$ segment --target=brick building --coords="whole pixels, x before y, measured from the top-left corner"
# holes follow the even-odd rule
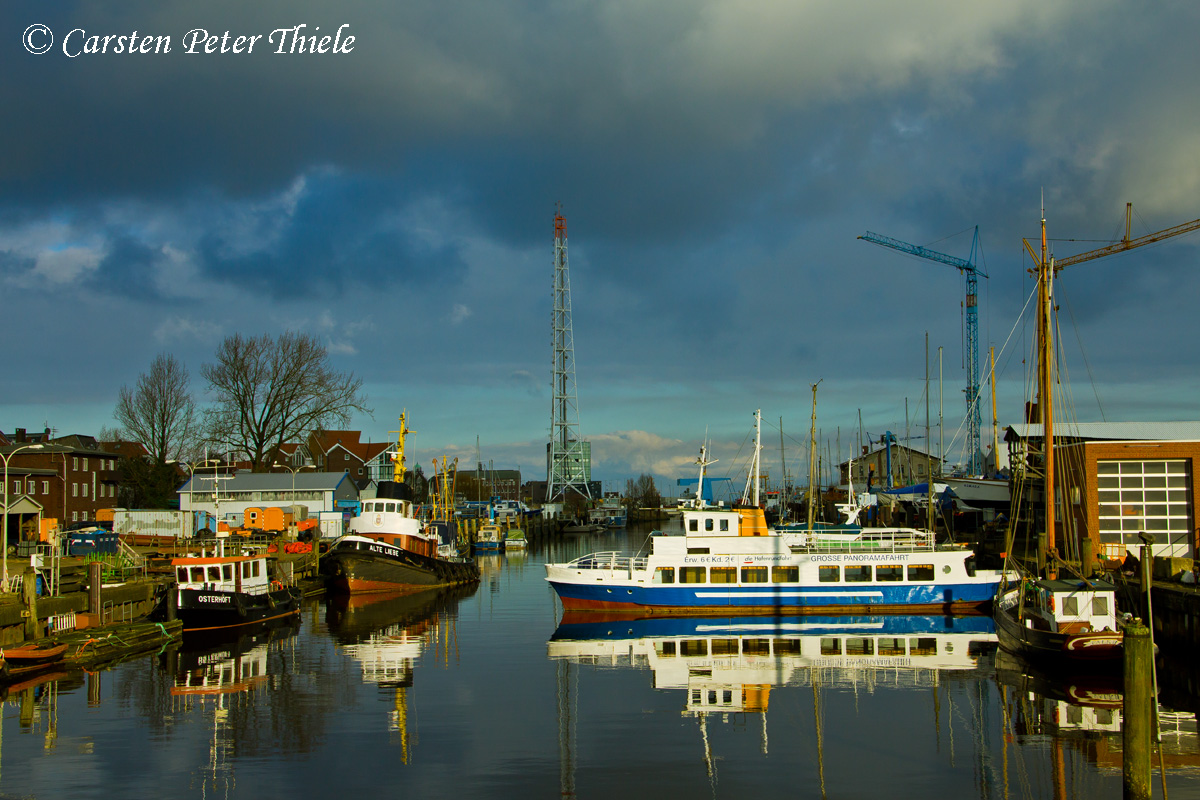
[[[4,488],[9,508],[8,528],[10,544],[23,538],[35,538],[40,519],[57,519],[62,527],[95,521],[98,509],[115,507],[119,482],[117,468],[120,455],[104,448],[94,437],[79,435],[51,438],[48,432],[30,435],[23,429],[18,429],[9,437],[11,444],[0,449],[8,461],[8,477]]]
[[[1142,532],[1152,536],[1155,556],[1194,557],[1198,541],[1195,501],[1200,488],[1200,422],[1128,423],[1059,423],[1055,425],[1055,459],[1066,481],[1057,493],[1056,527],[1063,528],[1064,520],[1093,541],[1097,554],[1110,558],[1124,558],[1126,551],[1139,552]],[[1039,423],[1009,426],[1005,436],[1014,470],[1033,475],[1033,512],[1038,520],[1044,516],[1037,504],[1043,503],[1039,470],[1042,448],[1042,427]]]

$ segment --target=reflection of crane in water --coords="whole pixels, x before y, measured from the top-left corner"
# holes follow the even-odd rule
[[[576,703],[575,690],[572,684],[571,662],[567,660],[558,660],[556,665],[557,681],[557,695],[556,700],[559,728],[560,770],[560,797],[565,798],[575,798],[575,723]]]

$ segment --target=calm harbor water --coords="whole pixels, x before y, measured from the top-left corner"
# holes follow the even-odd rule
[[[1088,704],[1068,703],[1063,686],[1044,687],[996,652],[989,618],[760,618],[634,621],[588,618],[564,621],[541,565],[596,550],[637,551],[647,530],[625,532],[568,538],[518,554],[484,557],[482,582],[471,589],[365,602],[311,601],[297,624],[237,640],[194,642],[92,674],[72,673],[29,689],[9,690],[0,729],[0,794],[5,797],[256,798],[352,797],[367,792],[408,797],[814,797],[1113,798],[1121,796],[1120,713],[1111,685],[1079,685],[1075,695],[1091,692]],[[1165,714],[1169,797],[1200,798],[1200,749],[1191,713]]]

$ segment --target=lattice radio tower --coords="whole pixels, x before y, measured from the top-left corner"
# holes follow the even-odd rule
[[[579,436],[579,419],[574,360],[566,223],[560,209],[555,217],[554,267],[552,325],[553,369],[552,388],[553,394],[546,497],[547,501],[565,499],[569,490],[591,499],[587,478],[590,456]]]

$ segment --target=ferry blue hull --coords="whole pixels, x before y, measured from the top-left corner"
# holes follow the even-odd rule
[[[732,611],[740,613],[848,613],[878,611],[897,613],[916,613],[975,610],[988,606],[995,597],[998,583],[900,585],[896,586],[872,585],[854,589],[844,584],[827,587],[765,584],[761,586],[733,585],[714,585],[656,586],[607,584],[580,584],[551,580],[566,610],[636,610],[656,614],[681,614]]]

